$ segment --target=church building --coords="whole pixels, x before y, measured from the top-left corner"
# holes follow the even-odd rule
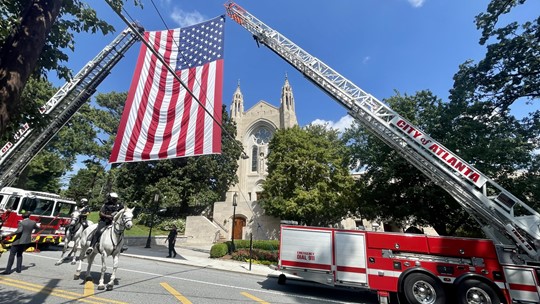
[[[295,105],[293,91],[286,76],[282,87],[279,108],[266,101],[262,100],[246,111],[244,107],[244,99],[239,83],[233,95],[230,110],[230,116],[236,122],[237,128],[236,139],[241,142],[247,158],[240,158],[238,162],[239,166],[237,171],[238,183],[230,188],[226,195],[225,201],[215,203],[213,209],[213,216],[211,220],[203,216],[191,216],[187,218],[185,235],[192,237],[194,241],[205,243],[209,241],[214,242],[225,239],[249,239],[251,233],[254,239],[274,239],[278,237],[280,220],[274,217],[265,215],[263,210],[257,203],[257,199],[262,190],[262,183],[267,175],[266,158],[268,154],[268,144],[276,130],[293,127],[298,124],[295,111]]]

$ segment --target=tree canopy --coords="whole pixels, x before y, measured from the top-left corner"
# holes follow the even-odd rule
[[[267,214],[286,220],[295,220],[302,224],[324,226],[337,222],[346,216],[352,204],[351,197],[351,191],[353,191],[353,180],[349,172],[344,143],[340,140],[336,130],[326,130],[324,126],[316,125],[310,125],[303,129],[297,126],[289,129],[277,130],[269,144],[268,167],[268,175],[263,184],[263,190],[262,197],[259,201]]]
[[[4,0],[0,6],[0,137],[4,136],[9,126],[13,124],[17,125],[24,115],[25,120],[41,119],[27,114],[35,110],[33,105],[25,103],[20,97],[29,78],[33,75],[37,78],[46,77],[46,73],[50,71],[56,71],[60,78],[67,80],[71,77],[71,71],[64,63],[68,61],[68,56],[64,50],[75,50],[74,34],[81,32],[101,33],[106,34],[114,30],[112,26],[98,17],[94,9],[88,4],[79,0],[36,0],[28,1]],[[117,7],[121,7],[124,0],[112,0]],[[135,0],[135,5],[140,2]]]
[[[477,102],[471,104],[458,100],[445,103],[428,91],[421,91],[412,96],[398,94],[386,100],[390,107],[435,139],[515,194],[526,202],[531,197],[518,188],[516,183],[520,170],[534,170],[535,157],[533,151],[538,147],[531,142],[538,136],[538,128],[534,125],[523,124],[511,115],[494,115],[496,108],[490,103]],[[352,163],[361,162],[366,172],[357,182],[358,211],[362,216],[371,219],[384,219],[402,226],[406,223],[420,225],[431,225],[440,235],[452,235],[465,227],[469,230],[474,224],[455,200],[386,145],[356,124],[346,132],[343,137],[350,142]]]
[[[512,18],[511,12],[514,7],[525,4],[526,0],[492,0],[489,4],[486,12],[476,16],[476,24],[478,29],[483,32],[479,41],[481,45],[487,45],[487,50],[484,58],[477,63],[469,60],[462,64],[454,77],[454,90],[460,90],[464,87],[473,94],[469,97],[479,100],[488,101],[505,111],[514,103],[520,99],[530,103],[536,100],[540,97],[540,49],[540,15],[535,19],[520,24],[516,21],[501,24],[503,17]]]

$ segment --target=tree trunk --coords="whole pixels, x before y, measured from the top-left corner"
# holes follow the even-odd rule
[[[6,126],[10,123],[13,117],[17,117],[21,108],[20,103],[20,99],[21,93],[28,79],[32,73],[39,58],[42,49],[46,42],[46,38],[52,26],[59,14],[63,0],[30,0],[20,16],[20,25],[12,30],[11,34],[7,38],[0,50],[0,136],[4,135],[6,130]]]

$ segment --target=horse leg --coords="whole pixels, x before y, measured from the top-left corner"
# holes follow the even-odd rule
[[[74,240],[74,244],[71,252],[73,253],[71,264],[71,265],[75,265],[76,264],[77,256],[77,252],[79,244],[79,240]]]
[[[78,250],[81,246],[82,234],[82,230],[80,227],[79,229],[73,238],[73,246],[72,251],[73,255],[72,258],[71,265],[75,265],[77,260],[77,256]]]
[[[102,264],[101,270],[101,274],[98,286],[98,290],[104,290],[105,288],[104,279],[107,268],[106,265],[106,260],[107,254],[102,250],[101,260]]]
[[[116,273],[119,263],[119,253],[117,253],[113,255],[113,268],[111,276],[109,281],[107,285],[107,289],[108,291],[113,290],[116,278]]]
[[[83,237],[80,238],[79,242],[81,245],[81,250],[79,253],[78,264],[75,275],[74,276],[74,280],[78,280],[80,277],[80,275],[82,267],[82,262],[85,257],[85,251],[87,246],[86,242],[83,242]]]
[[[91,275],[91,268],[95,257],[97,253],[92,253],[91,255],[87,257],[87,261],[88,265],[87,264],[87,269],[85,277],[85,281],[92,281],[93,279]]]
[[[67,249],[69,242],[68,240],[67,242],[67,237],[64,241],[64,247],[63,245],[62,253],[60,259],[54,264],[57,266],[62,264],[64,260],[64,256],[67,250]]]

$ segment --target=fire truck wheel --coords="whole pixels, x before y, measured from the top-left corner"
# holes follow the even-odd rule
[[[467,280],[460,284],[458,288],[459,302],[461,304],[499,304],[501,303],[499,298],[493,289],[488,285],[482,282],[474,280]]]
[[[404,294],[406,299],[408,303],[415,304],[440,304],[445,303],[445,297],[444,290],[437,281],[433,278],[427,275],[420,273],[413,273],[406,277],[404,283]]]
[[[286,276],[284,274],[280,274],[278,277],[278,279],[277,283],[280,285],[284,285],[286,282]]]

